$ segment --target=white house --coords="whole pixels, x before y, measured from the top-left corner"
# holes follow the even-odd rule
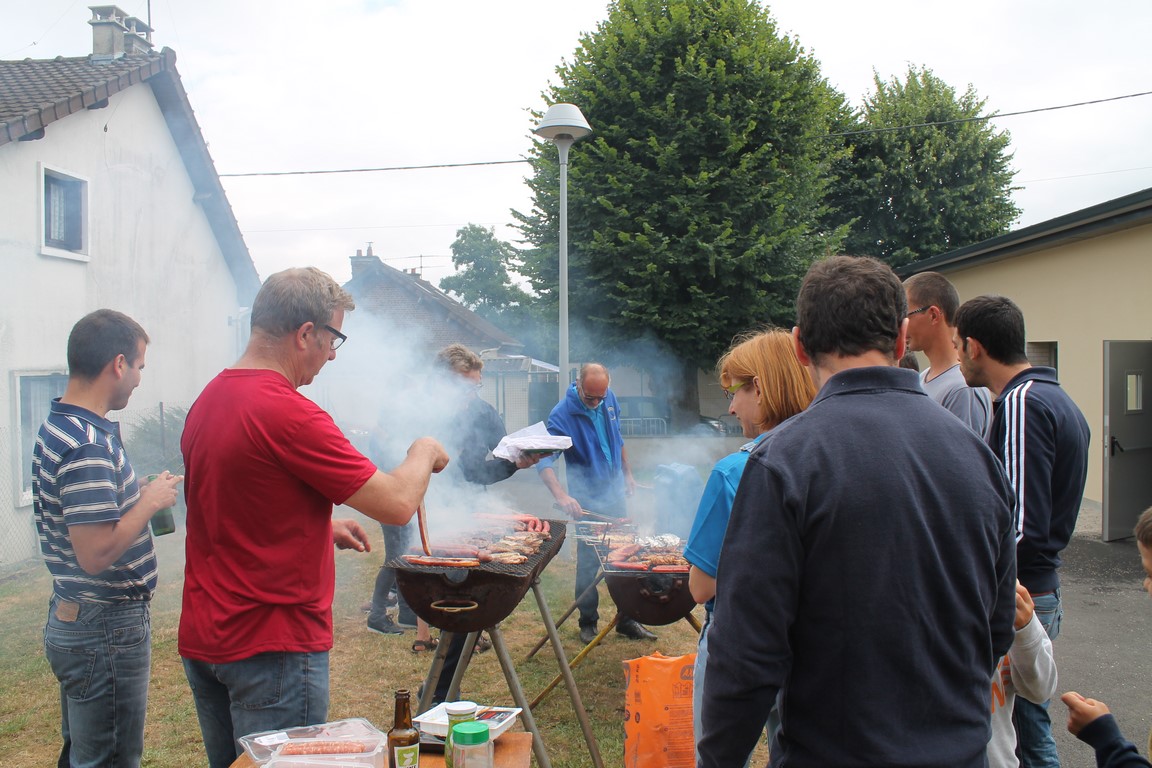
[[[147,26],[112,6],[94,6],[92,56],[0,62],[0,259],[6,280],[0,281],[0,495],[0,568],[38,556],[30,494],[30,455],[34,437],[51,398],[61,394],[66,378],[66,341],[73,323],[87,313],[103,306],[120,310],[140,321],[151,337],[143,379],[126,410],[109,415],[122,423],[131,456],[132,425],[141,417],[186,408],[212,376],[235,360],[246,337],[247,310],[260,282],[188,101],[171,50],[151,51]]]

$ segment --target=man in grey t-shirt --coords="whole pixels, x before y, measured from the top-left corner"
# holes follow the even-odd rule
[[[978,434],[987,439],[990,430],[992,409],[990,393],[985,387],[968,387],[959,367],[959,357],[953,342],[955,316],[960,303],[956,289],[944,276],[934,272],[924,272],[912,276],[903,282],[907,298],[909,321],[907,343],[910,350],[923,352],[928,358],[930,366],[920,373],[921,385],[928,395],[959,418]]]

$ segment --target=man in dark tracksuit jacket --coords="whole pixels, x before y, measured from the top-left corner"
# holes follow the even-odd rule
[[[989,444],[1001,459],[1014,491],[1016,507],[1018,579],[1032,595],[1036,611],[1051,640],[1058,636],[1062,614],[1057,569],[1061,563],[1060,555],[1074,532],[1085,487],[1090,436],[1090,429],[1081,411],[1060,386],[1053,368],[1032,366],[1026,358],[1024,319],[1018,307],[1006,297],[980,296],[965,303],[957,313],[957,346],[965,379],[970,386],[985,385],[996,395]],[[1046,704],[1039,706],[1018,696],[1014,711],[1022,767],[1029,768],[1060,765]]]
[[[718,565],[716,606],[703,697],[699,765],[708,768],[743,765],[778,694],[781,726],[772,739],[771,764],[790,768],[892,766],[983,768],[990,734],[990,679],[997,660],[1012,645],[1015,604],[1015,547],[1010,488],[999,463],[982,438],[924,394],[915,372],[893,367],[905,347],[906,305],[902,284],[886,265],[869,258],[834,257],[812,265],[797,300],[797,353],[821,389],[809,408],[773,430],[750,455],[738,489]]]

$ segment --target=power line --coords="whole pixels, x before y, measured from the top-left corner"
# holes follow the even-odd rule
[[[402,166],[367,168],[297,171],[260,172],[242,173],[225,173],[217,174],[221,177],[243,177],[329,174],[413,170],[486,166],[525,163],[526,159],[513,160],[492,161],[446,164],[421,165],[417,166]]]
[[[1027,184],[1086,177],[1148,170],[1152,169],[1152,165],[1139,167],[1094,172],[1036,179],[1024,180],[1014,180],[1014,183]]]
[[[835,138],[955,124],[987,121],[995,119],[1060,110],[1152,95],[1152,90],[1137,93],[1061,105],[982,116],[898,126],[866,129],[826,134],[821,138]],[[224,178],[285,176],[294,175],[314,175],[436,169],[489,166],[528,163],[527,159],[405,166],[298,171],[286,171],[235,173],[219,173],[219,177]]]
[[[1152,91],[1148,91],[1119,96],[1055,106],[1012,112],[942,121],[930,122],[909,125],[867,129],[827,134],[824,138],[833,138],[867,134],[890,132],[915,128],[940,126],[973,122],[981,122],[1006,117],[1011,117],[1103,103],[1151,95]]]

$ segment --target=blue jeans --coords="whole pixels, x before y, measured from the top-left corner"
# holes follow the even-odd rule
[[[372,622],[381,622],[386,616],[388,594],[396,585],[396,569],[382,565],[378,572],[374,587],[371,610],[367,619]],[[386,563],[405,554],[411,539],[411,531],[408,525],[391,525],[381,524],[385,547],[384,559]],[[411,611],[402,594],[397,590],[398,605],[401,612],[407,613]]]
[[[183,658],[183,664],[193,695],[203,739],[211,768],[228,768],[242,752],[236,739],[253,733],[321,723],[327,721],[329,696],[329,655],[327,651],[306,653],[269,652],[231,663],[215,664]]]
[[[576,543],[576,555],[577,563],[574,596],[578,599],[579,617],[579,626],[596,626],[599,619],[598,607],[599,599],[598,589],[594,589],[580,600],[581,595],[595,580],[601,565],[594,546],[579,538]],[[603,516],[622,518],[627,516],[626,502],[622,500],[616,503],[591,510]],[[620,616],[620,622],[625,621],[628,617]]]
[[[1017,695],[1014,708],[1013,717],[1017,733],[1018,749],[1022,768],[1058,768],[1060,764],[1048,710],[1048,701],[1039,706]],[[1054,641],[1059,634],[1062,614],[1059,589],[1050,594],[1034,596],[1035,612],[1050,639]]]
[[[61,768],[138,768],[141,760],[150,673],[151,648],[149,603],[136,601],[120,605],[66,602],[53,594],[44,633],[44,648],[47,659],[60,684],[63,746],[58,763]]]

